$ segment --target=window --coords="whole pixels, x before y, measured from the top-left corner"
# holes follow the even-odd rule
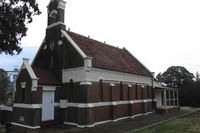
[[[175,96],[175,99],[177,99],[177,91],[175,91],[175,95],[174,93]]]
[[[174,99],[174,96],[173,91],[170,91],[170,99]]]
[[[141,88],[142,92],[142,99],[144,99],[144,90],[145,88],[142,84]]]
[[[130,92],[132,85],[129,84],[128,87],[128,100],[131,100],[131,93]]]
[[[70,80],[69,89],[69,101],[72,102],[73,100],[73,96],[74,84],[72,79]]]
[[[138,85],[136,83],[135,88],[135,98],[138,99]]]
[[[123,100],[123,84],[124,83],[120,82],[120,100]]]
[[[166,91],[166,98],[169,99],[169,91]]]
[[[150,88],[151,87],[147,86],[147,99],[151,98],[150,97]]]
[[[161,91],[161,93],[162,105],[164,105],[164,91]]]
[[[103,82],[104,81],[100,80],[99,85],[99,97],[100,101],[103,101]]]
[[[25,94],[26,82],[22,82],[20,83],[21,85],[21,102],[24,103],[25,101]]]

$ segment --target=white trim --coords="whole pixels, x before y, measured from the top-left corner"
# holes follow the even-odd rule
[[[33,71],[33,70],[30,65],[29,63],[29,59],[23,58],[23,65],[25,65],[25,69],[26,68],[28,72],[31,77],[31,79],[38,79]]]
[[[132,85],[130,84],[128,84],[128,87],[132,87]]]
[[[88,57],[86,55],[78,46],[72,39],[65,31],[61,30],[62,33],[65,37],[72,45],[79,53],[83,58],[84,58]]]
[[[59,8],[63,10],[65,10],[65,8],[66,2],[62,0],[60,0],[58,3],[58,7],[56,8]]]
[[[67,106],[68,100],[66,99],[60,99],[59,103],[59,107],[62,108],[67,108]]]
[[[32,79],[32,86],[31,91],[37,91],[38,83],[38,79]]]
[[[76,123],[70,122],[64,122],[63,124],[75,126],[81,128],[90,127],[94,127],[95,125],[94,124],[86,125],[80,125]]]
[[[43,87],[43,91],[55,91],[56,90],[56,86],[52,86],[44,85],[41,87]]]
[[[26,82],[20,82],[21,86],[21,88],[26,88]]]
[[[49,15],[49,17],[51,17],[55,19],[56,19],[56,14],[57,16],[58,12],[57,10],[52,10]],[[54,15],[55,15],[55,16],[54,17]]]
[[[37,90],[38,80],[38,79],[35,74],[30,64],[29,63],[29,59],[25,58],[23,58],[23,62],[21,67],[18,73],[16,80],[18,79],[19,75],[20,74],[22,69],[26,69],[28,72],[32,80],[32,84],[31,91],[36,91]],[[24,87],[23,85],[22,87]]]
[[[60,25],[60,24],[65,25],[63,22],[57,21],[59,22],[56,22],[47,26],[47,29],[53,28],[54,27]]]
[[[144,113],[140,113],[142,114],[138,114],[131,116],[129,117],[132,118],[138,117],[144,115]]]
[[[125,117],[118,118],[112,121],[116,122],[117,122],[117,121],[125,119],[130,118],[130,116],[127,116]]]
[[[31,126],[23,124],[15,123],[16,122],[11,122],[12,125],[14,125],[27,128],[32,129],[37,129],[41,127],[39,126]]]
[[[154,111],[150,112],[148,112],[143,115],[148,115],[154,113]]]
[[[55,103],[54,102],[54,107],[56,107],[60,106],[59,102]]]
[[[12,106],[18,108],[23,108],[34,109],[38,109],[42,108],[42,104],[26,104],[16,103]],[[54,103],[54,107],[56,107],[60,105],[58,104],[60,103],[56,102]]]
[[[84,82],[85,81],[81,82],[80,81],[80,85],[92,85],[92,82],[86,82],[88,81]]]
[[[94,123],[94,125],[96,125],[103,124],[108,122],[112,122],[114,120],[105,120],[107,121],[102,121]]]
[[[0,106],[0,110],[11,111],[13,111],[13,107],[4,106]]]
[[[85,59],[84,57],[84,64],[85,70],[86,68],[89,72],[91,70],[92,64],[92,59],[94,58],[90,57],[86,57]]]
[[[61,40],[58,41],[58,46],[63,44],[63,41]]]
[[[42,104],[26,104],[16,103],[12,106],[14,107],[23,108],[36,109],[43,107],[42,106]]]
[[[150,77],[139,75],[127,73],[115,71],[105,69],[97,68],[92,67],[89,72],[88,70],[87,70],[83,67],[78,67],[80,68],[64,69],[62,71],[62,82],[64,83],[68,83],[72,78],[74,82],[88,81],[91,82],[99,82],[99,80],[108,81],[111,83],[120,82],[125,82],[128,84],[134,84],[136,83],[143,84],[151,86],[152,84],[152,78]]]
[[[117,122],[117,121],[129,118],[134,118],[139,116],[146,115],[153,113],[155,112],[146,112],[148,113],[135,114],[137,115],[123,117],[112,120],[108,120],[94,123],[95,124],[84,125],[80,125],[76,123],[70,122],[64,122],[63,124],[69,125],[76,126],[80,128],[91,127],[93,127],[97,125],[102,124],[109,122]]]
[[[122,101],[105,102],[90,103],[67,103],[66,108],[69,107],[85,108],[99,107],[104,106],[109,106],[114,105],[112,106],[118,105],[129,104],[144,103],[152,102],[152,99],[145,99],[143,100],[136,100]]]
[[[114,87],[116,85],[113,83],[111,83],[110,86]]]
[[[152,99],[145,99],[143,100],[137,100],[121,101],[105,102],[89,103],[70,103],[66,102],[65,105],[66,103],[65,107],[63,105],[62,108],[65,108],[72,107],[83,108],[89,108],[98,107],[105,106],[109,106],[113,105],[113,106],[117,105],[130,104],[145,103],[152,102],[152,101]],[[16,103],[12,106],[15,107],[22,108],[26,108],[33,109],[42,108],[42,104],[26,104]],[[61,104],[58,102],[53,104],[55,105],[53,106],[58,106]],[[153,100],[154,101],[156,101],[156,99]]]

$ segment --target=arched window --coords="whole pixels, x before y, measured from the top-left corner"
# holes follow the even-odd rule
[[[73,95],[74,91],[74,84],[72,79],[70,79],[69,88],[69,101],[72,102],[73,101],[73,97],[74,93]]]
[[[100,79],[99,84],[99,99],[102,103],[103,101],[103,83],[102,79]]]

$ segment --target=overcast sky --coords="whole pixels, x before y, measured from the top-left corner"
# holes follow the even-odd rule
[[[200,70],[200,0],[66,0],[65,21],[66,27],[71,29],[71,31],[87,36],[90,35],[91,38],[104,42],[104,40],[108,44],[122,48],[125,47],[137,58],[151,71],[156,73],[165,71],[169,67],[173,65],[178,65],[186,67],[191,72],[195,73]],[[33,17],[33,23],[29,24],[29,28],[27,36],[22,41],[23,47],[36,47],[34,48],[26,48],[20,56],[10,56],[0,55],[0,67],[7,69],[12,69],[14,65],[20,66],[22,56],[32,59],[34,55],[41,43],[45,35],[45,30],[47,26],[47,16],[46,7],[50,0],[38,0],[38,2],[42,11],[42,15]],[[31,50],[28,53],[27,50]]]

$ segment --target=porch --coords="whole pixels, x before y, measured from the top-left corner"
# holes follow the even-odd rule
[[[178,89],[176,88],[164,87],[160,85],[156,85],[154,86],[155,90],[155,97],[157,101],[157,105],[155,106],[157,106],[156,111],[158,113],[166,114],[172,112],[173,112],[180,109],[179,104],[178,93]]]

